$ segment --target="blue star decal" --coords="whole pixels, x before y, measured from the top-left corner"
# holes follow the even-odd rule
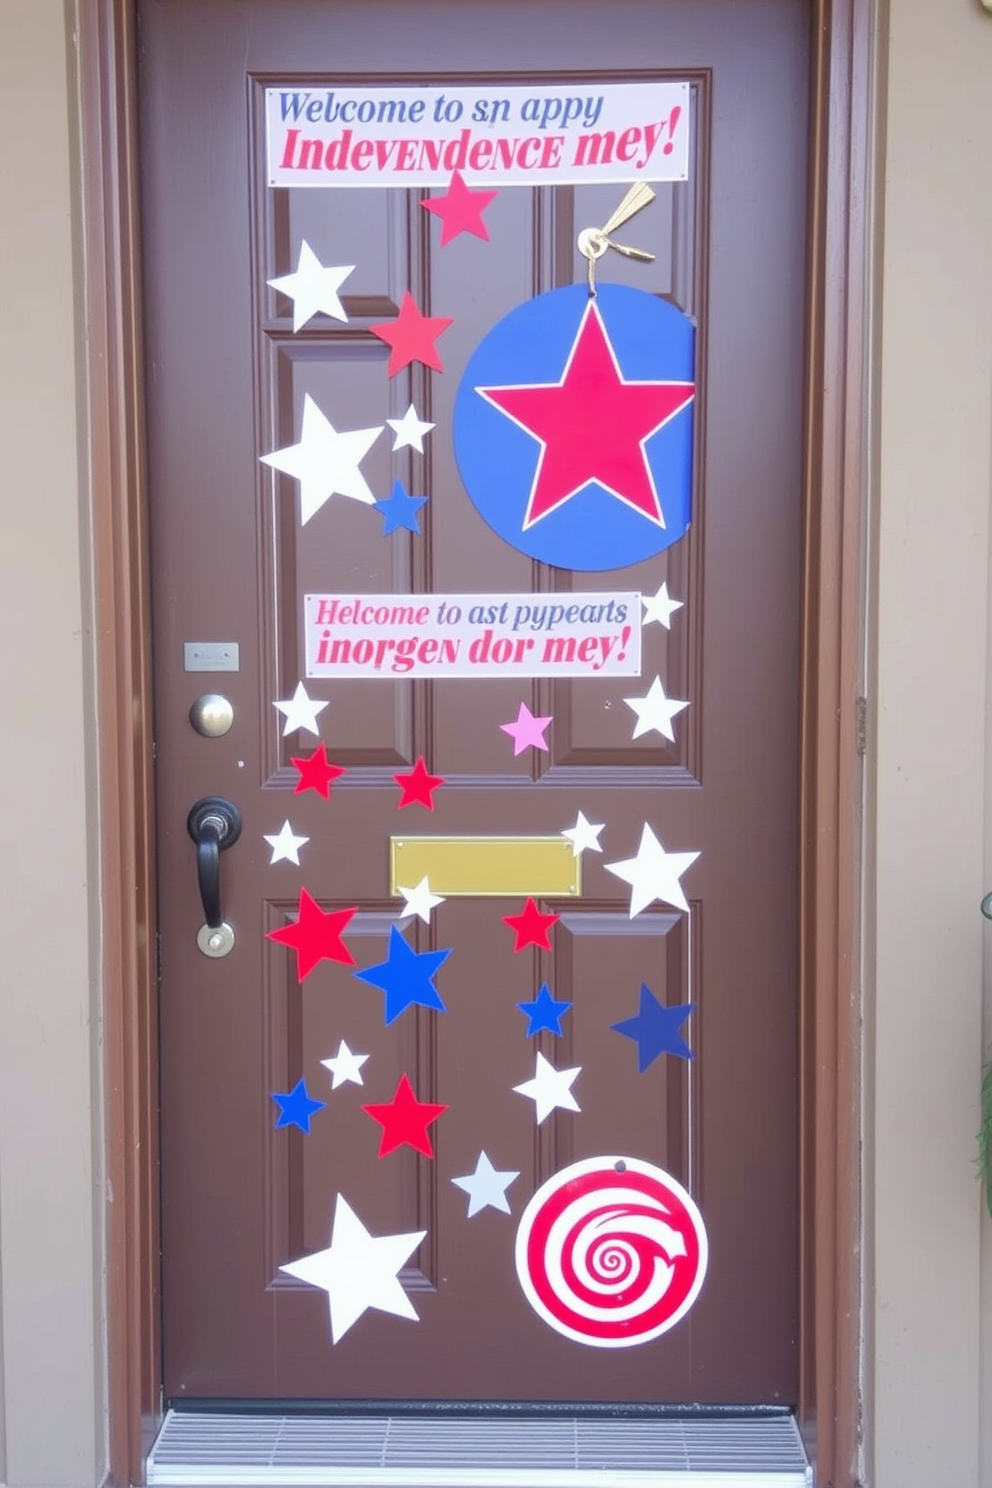
[[[679,1030],[696,1006],[692,1003],[666,1007],[657,1000],[648,985],[641,983],[639,1012],[634,1016],[610,1026],[613,1030],[635,1041],[638,1046],[638,1069],[641,1074],[664,1052],[689,1060],[694,1057]]]
[[[439,1011],[447,1011],[432,978],[451,953],[450,948],[438,951],[418,953],[411,948],[397,927],[391,926],[387,960],[362,971],[352,973],[356,978],[382,990],[385,995],[385,1022],[388,1027],[409,1007],[415,1004]]]
[[[573,1003],[555,1000],[547,984],[542,983],[536,998],[531,1001],[518,1003],[517,1007],[528,1016],[529,1020],[526,1036],[530,1037],[543,1030],[547,1030],[557,1036],[562,1034],[561,1020]]]
[[[311,1118],[316,1112],[325,1107],[327,1103],[310,1098],[306,1088],[305,1080],[301,1078],[290,1093],[272,1093],[271,1098],[279,1107],[279,1115],[275,1124],[275,1129],[296,1125],[305,1133],[309,1135]]]
[[[418,535],[421,531],[417,517],[417,511],[429,498],[412,496],[406,491],[401,481],[397,480],[394,484],[390,497],[375,501],[374,506],[384,517],[383,535],[387,535],[404,528]]]

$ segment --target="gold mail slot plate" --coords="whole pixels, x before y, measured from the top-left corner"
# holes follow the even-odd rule
[[[446,897],[569,897],[581,894],[581,858],[574,855],[571,842],[561,836],[403,836],[390,838],[390,893],[398,897],[400,886],[411,888],[427,877],[431,891]]]

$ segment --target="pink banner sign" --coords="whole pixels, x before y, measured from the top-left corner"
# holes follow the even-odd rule
[[[407,595],[309,594],[304,599],[306,674],[308,678],[444,677],[639,676],[641,665],[640,595],[627,592],[596,593]]]

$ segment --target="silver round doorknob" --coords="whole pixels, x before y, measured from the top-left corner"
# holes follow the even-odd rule
[[[195,700],[190,709],[189,716],[191,724],[195,731],[205,737],[218,737],[227,733],[232,727],[234,720],[234,709],[228,698],[218,694],[211,693],[202,695]]]

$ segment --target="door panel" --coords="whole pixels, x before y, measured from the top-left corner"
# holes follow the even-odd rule
[[[445,4],[147,0],[141,7],[143,169],[162,931],[162,1119],[165,1381],[169,1397],[778,1402],[796,1399],[796,815],[807,20],[800,0]],[[689,182],[662,186],[630,238],[657,254],[652,266],[602,262],[599,275],[667,296],[698,320],[697,464],[692,527],[668,553],[615,574],[575,575],[531,562],[488,529],[462,490],[451,447],[451,412],[461,370],[483,334],[519,301],[586,276],[574,236],[609,215],[623,188],[503,189],[487,212],[489,244],[462,235],[443,250],[416,191],[270,190],[263,182],[262,88],[268,80],[557,78],[570,70],[589,78],[663,74],[692,80],[693,140]],[[304,592],[657,589],[663,579],[684,603],[670,629],[646,627],[642,679],[312,682],[330,758],[347,768],[328,801],[292,792],[309,736],[282,737],[273,699],[289,697],[302,676]],[[687,1318],[654,1343],[620,1351],[585,1348],[550,1331],[525,1303],[512,1267],[515,1222],[535,1187],[568,1162],[613,1151],[657,1161],[690,1189],[705,1217],[712,1249],[706,1286]],[[299,985],[293,956],[264,935],[294,917],[301,885],[326,909],[359,905],[345,938],[360,968],[383,961],[398,902],[389,897],[388,837],[402,833],[557,833],[581,811],[606,825],[602,860],[585,854],[582,898],[540,905],[559,914],[551,952],[514,953],[502,916],[520,911],[520,900],[452,899],[404,933],[417,950],[452,947],[437,980],[448,1012],[412,1009],[384,1028],[381,995],[327,961]],[[436,426],[423,456],[376,441],[362,469],[381,497],[396,478],[429,500],[420,536],[382,537],[378,516],[336,496],[301,529],[296,483],[261,466],[258,456],[296,441],[305,393],[342,429],[371,427],[415,405]],[[374,1234],[428,1230],[402,1277],[421,1319],[416,1324],[370,1311],[332,1348],[325,1295],[284,1275],[280,1265],[328,1245],[333,1198],[342,1192]],[[200,912],[185,813],[199,795],[229,794],[245,814],[243,838],[221,861],[225,912],[238,931],[232,955],[209,962],[194,947]],[[702,852],[686,879],[689,915],[654,906],[631,921],[626,893],[602,863],[632,856],[646,820],[670,850]],[[666,1003],[693,1001],[691,1063],[666,1057],[638,1077],[633,1048],[608,1025],[633,1014],[642,980]],[[367,328],[393,314],[408,287],[426,312],[455,317],[440,344],[446,370],[386,376],[387,349]],[[265,285],[293,268],[304,237],[324,263],[355,263],[344,290],[347,325],[319,317],[293,335],[290,303]],[[405,1071],[421,1100],[444,1101],[432,1161],[404,1149],[378,1161],[379,1129],[359,1106],[389,1099]],[[558,1112],[542,1125],[511,1087],[532,1076],[536,1048],[560,1067],[579,1065],[580,1114]],[[519,1169],[510,1217],[488,1209],[469,1221],[453,1176],[470,1172],[482,1147],[499,1168]],[[669,695],[689,699],[672,744],[633,732],[624,696],[643,693],[657,672]],[[561,1038],[526,1039],[518,1008],[546,980],[572,1007]],[[432,813],[398,810],[393,774],[421,756],[446,779]],[[553,718],[549,756],[514,755],[499,727],[522,702]],[[300,1079],[327,1104],[309,1134],[275,1127],[270,1095]],[[238,640],[241,671],[211,678],[182,672],[184,640]],[[237,722],[223,739],[201,739],[186,721],[192,699],[209,689],[231,697]],[[331,1093],[321,1065],[342,1039],[370,1055],[364,1083]],[[308,838],[301,865],[270,865],[263,837],[287,819]]]

